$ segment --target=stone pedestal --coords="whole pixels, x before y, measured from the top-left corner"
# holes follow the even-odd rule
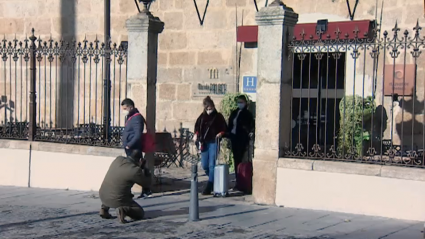
[[[289,52],[288,45],[292,39],[294,27],[298,20],[298,14],[294,13],[292,9],[286,6],[280,1],[276,0],[273,3],[259,11],[256,16],[256,20],[259,27],[258,40],[258,77],[256,111],[256,139],[255,144],[256,148],[255,157],[253,161],[254,170],[253,187],[253,195],[256,203],[265,204],[274,204],[276,195],[276,173],[278,158],[282,156],[283,149],[290,139],[291,121],[290,117],[291,113],[290,104],[292,96],[292,60],[288,58]]]
[[[128,91],[129,97],[133,99],[137,107],[146,118],[147,130],[151,134],[155,135],[156,111],[156,90],[157,76],[158,54],[158,35],[164,30],[164,24],[159,18],[155,17],[148,11],[144,10],[143,12],[136,15],[126,21],[126,25],[128,32]],[[148,167],[153,171],[154,165],[153,158],[153,154],[148,154],[146,157],[148,161]]]

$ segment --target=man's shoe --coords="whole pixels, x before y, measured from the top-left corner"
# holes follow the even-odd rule
[[[150,190],[143,190],[141,194],[138,198],[148,198],[152,197],[152,191]]]
[[[213,183],[209,182],[208,182],[204,189],[202,193],[202,195],[211,195],[213,188]]]
[[[101,209],[99,214],[101,218],[106,219],[111,219],[113,218],[111,214],[110,215],[109,211],[103,208]]]
[[[118,210],[118,218],[120,222],[120,223],[124,224],[128,222],[125,220],[125,218],[126,216],[124,211],[122,207],[119,207]]]

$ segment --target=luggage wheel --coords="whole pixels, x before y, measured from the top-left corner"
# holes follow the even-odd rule
[[[216,193],[212,196],[217,197],[222,197],[223,198],[228,196],[228,195],[227,191],[226,193]]]

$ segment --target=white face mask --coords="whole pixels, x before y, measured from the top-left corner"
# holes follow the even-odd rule
[[[206,113],[209,115],[214,111],[212,110],[206,110]]]
[[[243,103],[238,103],[238,108],[240,109],[244,109],[245,108],[245,104]]]
[[[126,116],[129,114],[129,111],[127,110],[123,110],[122,113],[125,117]]]

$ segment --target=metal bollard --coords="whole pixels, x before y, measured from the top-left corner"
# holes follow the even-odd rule
[[[189,221],[196,222],[194,221],[199,221],[199,209],[198,190],[198,174],[197,170],[199,166],[195,163],[196,164],[192,164],[191,170],[192,174],[191,179],[190,203],[189,210]]]

